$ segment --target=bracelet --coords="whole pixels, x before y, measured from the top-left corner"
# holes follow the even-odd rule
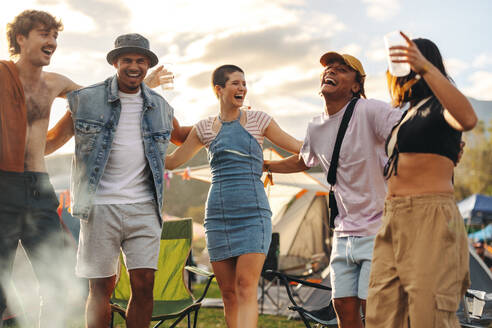
[[[419,72],[417,72],[419,75],[423,77],[429,70],[429,65],[426,63],[425,63],[422,68]]]

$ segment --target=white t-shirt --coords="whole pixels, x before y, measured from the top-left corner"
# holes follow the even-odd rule
[[[154,198],[150,176],[150,172],[144,151],[144,146],[141,131],[141,119],[143,108],[143,99],[140,91],[135,94],[127,94],[119,91],[119,95],[121,103],[121,112],[118,125],[115,133],[108,161],[105,168],[96,192],[94,204],[128,204],[142,202],[150,200]]]
[[[335,234],[340,237],[347,236],[370,236],[376,234],[381,224],[381,218],[386,192],[386,182],[382,172],[387,158],[384,149],[385,140],[390,133],[392,128],[401,118],[402,112],[386,103],[371,99],[359,99],[356,105],[341,146],[336,177],[335,193],[339,214],[335,221]],[[328,173],[334,146],[340,124],[348,104],[343,109],[331,116],[325,113],[316,117],[309,123],[305,139],[300,153],[307,167],[321,165],[326,174]]]

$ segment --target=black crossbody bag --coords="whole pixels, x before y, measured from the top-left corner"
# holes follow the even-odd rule
[[[335,219],[338,214],[338,209],[334,193],[333,188],[336,183],[336,171],[338,166],[338,162],[341,145],[350,120],[352,116],[353,110],[357,102],[358,98],[353,98],[349,104],[344,114],[341,122],[339,128],[336,140],[334,147],[329,169],[327,177],[327,180],[330,185],[329,198],[329,224],[331,229],[335,229]]]

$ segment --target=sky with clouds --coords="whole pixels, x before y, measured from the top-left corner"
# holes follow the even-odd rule
[[[490,0],[449,1],[419,0],[245,0],[239,1],[217,0],[138,0],[16,0],[3,4],[0,13],[0,58],[8,58],[5,27],[17,14],[26,9],[45,10],[62,19],[65,28],[58,38],[58,47],[47,70],[62,73],[83,86],[98,82],[113,74],[115,69],[105,61],[106,54],[113,46],[114,39],[120,34],[136,32],[148,38],[161,63],[171,63],[176,77],[174,91],[169,95],[177,117],[182,124],[191,124],[217,112],[218,106],[210,85],[210,78],[212,70],[222,64],[236,64],[245,70],[248,87],[248,101],[252,108],[265,111],[274,116],[282,127],[297,138],[302,139],[309,119],[323,111],[322,101],[318,94],[321,69],[319,58],[324,52],[333,50],[353,54],[361,60],[367,73],[366,92],[368,98],[389,100],[384,73],[387,67],[382,35],[394,30],[402,30],[413,37],[425,37],[434,41],[440,48],[450,74],[459,88],[468,96],[483,100],[492,100],[492,22],[490,18],[492,4]],[[54,124],[66,111],[66,101],[58,100],[54,103],[50,125]],[[70,152],[73,148],[73,140],[59,151]]]

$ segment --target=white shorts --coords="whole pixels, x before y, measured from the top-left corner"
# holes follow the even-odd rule
[[[334,237],[334,242],[330,262],[330,275],[333,298],[354,297],[365,300],[367,299],[368,293],[369,279],[375,236],[362,237],[354,236],[346,237]]]
[[[161,231],[161,225],[156,203],[153,199],[145,202],[130,204],[115,204],[94,205],[91,210],[88,221],[81,220],[80,224],[79,247],[78,245],[76,272],[77,276],[85,278],[101,278],[110,277],[117,274],[120,250],[122,250],[126,266],[128,270],[143,268],[157,269]]]

